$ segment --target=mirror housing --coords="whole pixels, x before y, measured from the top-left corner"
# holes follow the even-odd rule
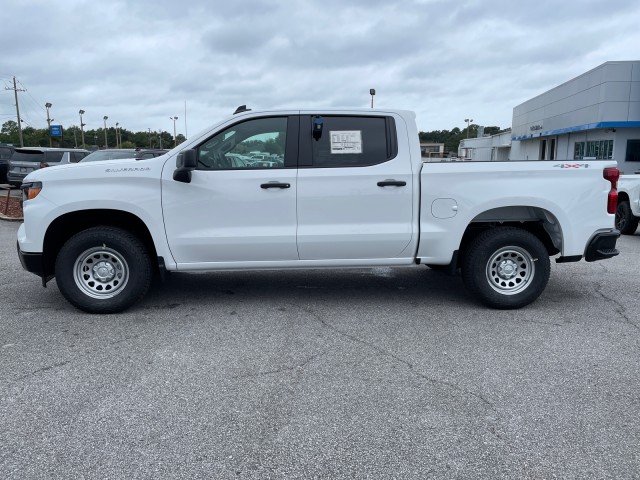
[[[193,148],[179,153],[176,159],[176,169],[173,175],[173,180],[185,183],[191,183],[191,171],[195,170],[197,163],[197,152]]]

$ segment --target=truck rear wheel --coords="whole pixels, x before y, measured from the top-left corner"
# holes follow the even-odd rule
[[[142,298],[150,286],[152,275],[152,266],[147,250],[140,240],[129,232],[114,227],[95,227],[80,232],[72,237],[63,245],[56,259],[55,271],[58,287],[66,299],[77,308],[90,313],[114,313],[123,311]]]
[[[615,216],[615,226],[622,234],[629,235],[633,235],[638,228],[639,218],[634,216],[629,203],[629,201],[620,201],[617,206]]]
[[[462,271],[462,275],[465,286],[485,304],[491,307],[501,309],[514,309],[523,307],[536,300],[546,287],[550,273],[550,262],[548,253],[541,241],[530,232],[515,227],[499,227],[483,232],[471,242],[464,257]]]

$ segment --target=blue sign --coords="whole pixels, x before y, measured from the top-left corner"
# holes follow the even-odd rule
[[[50,134],[51,136],[62,137],[63,133],[62,125],[51,125],[50,128]]]

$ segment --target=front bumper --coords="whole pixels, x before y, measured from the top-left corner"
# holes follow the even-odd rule
[[[589,262],[611,258],[618,255],[619,251],[615,248],[617,240],[620,236],[620,232],[617,230],[610,230],[596,233],[589,243],[585,251],[585,261]]]
[[[46,282],[52,277],[48,278],[45,276],[44,255],[41,253],[30,253],[21,251],[19,242],[16,242],[17,251],[20,262],[23,268],[27,271],[35,274],[42,278],[43,286],[46,286]]]

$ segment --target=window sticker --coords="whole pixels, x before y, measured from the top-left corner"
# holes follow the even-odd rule
[[[362,136],[361,131],[330,131],[331,154],[362,154]]]

